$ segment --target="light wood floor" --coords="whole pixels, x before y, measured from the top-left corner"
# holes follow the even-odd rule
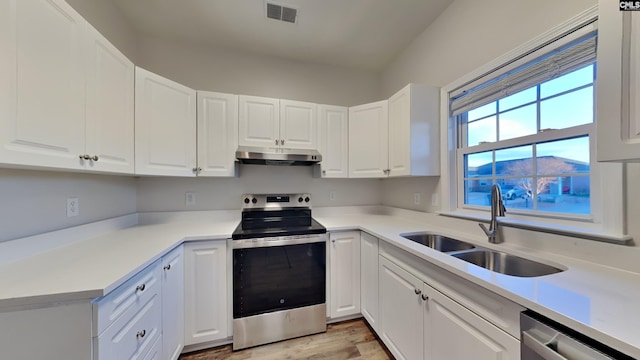
[[[329,325],[326,333],[317,334],[233,352],[230,345],[223,346],[182,355],[178,360],[232,360],[255,359],[273,360],[290,359],[330,359],[334,360],[351,359],[384,360],[394,359],[376,337],[372,331],[362,319],[358,319]]]

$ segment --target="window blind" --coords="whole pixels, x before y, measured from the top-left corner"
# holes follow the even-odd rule
[[[546,54],[508,71],[503,71],[499,74],[491,73],[483,77],[485,81],[478,85],[478,81],[474,81],[473,85],[461,88],[450,93],[450,115],[455,116],[513,94],[595,62],[597,45],[597,32],[593,31],[588,34],[570,42]],[[546,46],[553,46],[552,43]]]

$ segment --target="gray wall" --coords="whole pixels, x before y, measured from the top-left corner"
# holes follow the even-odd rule
[[[77,11],[95,28],[131,60],[136,62],[137,58],[137,35],[133,29],[124,17],[119,9],[115,6],[111,0],[65,0]]]
[[[567,20],[597,3],[597,0],[543,0],[531,1],[493,0],[456,0],[382,72],[380,82],[381,97],[387,98],[409,82],[429,84],[436,86],[444,86],[552,28]],[[414,178],[410,179],[383,179],[383,204],[412,210],[431,211],[440,209],[431,205],[431,193],[439,192],[439,178]],[[419,191],[424,193],[421,205],[415,205],[413,201],[413,193]]]
[[[180,178],[158,177],[138,178],[137,183],[137,207],[139,211],[219,210],[224,209],[240,209],[241,193],[268,193],[307,192],[311,193],[314,207],[326,206],[377,205],[381,203],[381,181],[377,179],[321,179],[312,177],[312,169],[308,167],[291,167],[248,165],[241,165],[239,178]],[[196,192],[196,206],[185,206],[185,192]],[[330,200],[330,192],[336,192],[336,200]]]
[[[166,41],[148,37],[139,37],[139,66],[195,89],[200,90],[269,97],[345,106],[361,104],[378,100],[379,80],[378,74],[366,71],[289,60],[228,49],[224,49]]]
[[[136,212],[136,184],[134,177],[128,177],[71,173],[4,169],[0,169],[0,242],[21,237],[83,224]],[[66,205],[68,197],[78,197],[80,214],[75,217],[66,217]]]

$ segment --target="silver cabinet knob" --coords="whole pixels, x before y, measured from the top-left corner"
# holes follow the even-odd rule
[[[421,290],[416,288],[415,290],[414,288],[414,291],[416,295],[420,295],[422,292]]]
[[[171,264],[169,264],[167,265],[162,268],[166,271],[170,270],[171,268]]]
[[[279,141],[277,138],[275,141],[275,145],[278,145]]]
[[[285,144],[285,140],[283,138],[281,141],[281,145],[284,145]]]
[[[92,158],[87,154],[82,154],[78,156],[80,157],[78,158],[85,160],[89,160]]]
[[[141,292],[145,290],[146,286],[146,284],[143,284],[136,287],[136,292],[138,291],[142,291]]]
[[[430,298],[425,294],[422,294],[421,296],[422,300],[426,301]]]
[[[99,158],[97,155],[94,155],[94,156],[90,158],[92,160],[96,162],[100,159]]]
[[[139,338],[144,338],[146,334],[146,330],[143,329],[142,331],[138,331],[136,335],[137,340]]]

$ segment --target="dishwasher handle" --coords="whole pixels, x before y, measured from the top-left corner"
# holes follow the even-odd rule
[[[541,341],[536,338],[532,335],[525,331],[526,332],[522,332],[522,340],[525,346],[540,356],[543,360],[569,360],[548,346],[554,344],[556,337],[555,336],[545,344]]]

